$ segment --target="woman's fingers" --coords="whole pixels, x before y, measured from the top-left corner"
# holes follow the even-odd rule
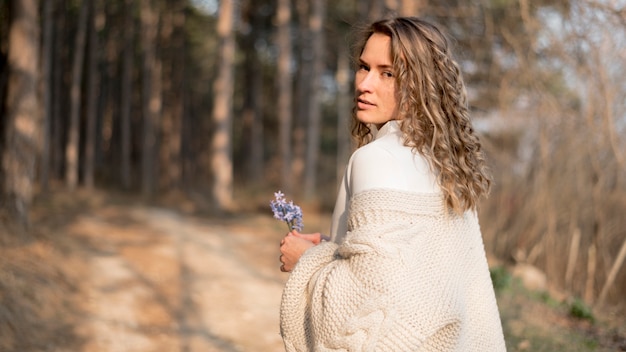
[[[320,233],[305,234],[301,234],[294,231],[292,231],[292,234],[297,237],[310,241],[317,245],[321,242],[322,236]]]

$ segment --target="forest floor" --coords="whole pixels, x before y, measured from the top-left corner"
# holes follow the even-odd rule
[[[79,351],[83,352],[202,351],[283,351],[278,322],[280,296],[287,274],[279,272],[278,243],[285,229],[283,224],[271,218],[270,210],[248,211],[226,216],[210,216],[188,200],[172,198],[157,205],[147,204],[130,197],[99,192],[77,192],[73,194],[54,194],[37,200],[32,215],[32,232],[24,234],[7,225],[7,219],[0,217],[0,351]],[[514,284],[497,293],[509,351],[626,351],[626,316],[617,310],[594,313],[595,322],[572,317],[565,305],[545,295],[535,295]],[[305,223],[310,231],[328,229],[329,217],[305,208]]]

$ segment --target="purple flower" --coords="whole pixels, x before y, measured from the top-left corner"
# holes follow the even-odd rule
[[[293,201],[286,202],[285,195],[280,191],[274,193],[275,199],[270,202],[270,206],[273,213],[273,217],[278,220],[285,221],[287,224],[290,231],[294,229],[300,232],[303,228],[303,216],[301,208],[293,203]]]

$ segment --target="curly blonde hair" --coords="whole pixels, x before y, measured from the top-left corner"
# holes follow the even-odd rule
[[[398,105],[398,118],[406,144],[424,156],[437,176],[438,183],[442,190],[447,207],[459,213],[476,208],[479,198],[488,194],[492,182],[487,170],[479,139],[474,132],[470,120],[465,87],[458,64],[453,60],[446,36],[434,25],[415,17],[399,17],[376,22],[365,28],[356,47],[355,56],[357,62],[369,37],[376,32],[391,37],[391,53],[394,75],[396,82],[396,94]],[[359,147],[373,140],[370,127],[356,119],[356,106],[352,112],[352,134]]]

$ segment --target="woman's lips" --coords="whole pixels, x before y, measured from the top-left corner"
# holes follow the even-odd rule
[[[372,103],[366,100],[362,99],[358,99],[357,102],[357,108],[361,110],[370,109],[376,106]]]

